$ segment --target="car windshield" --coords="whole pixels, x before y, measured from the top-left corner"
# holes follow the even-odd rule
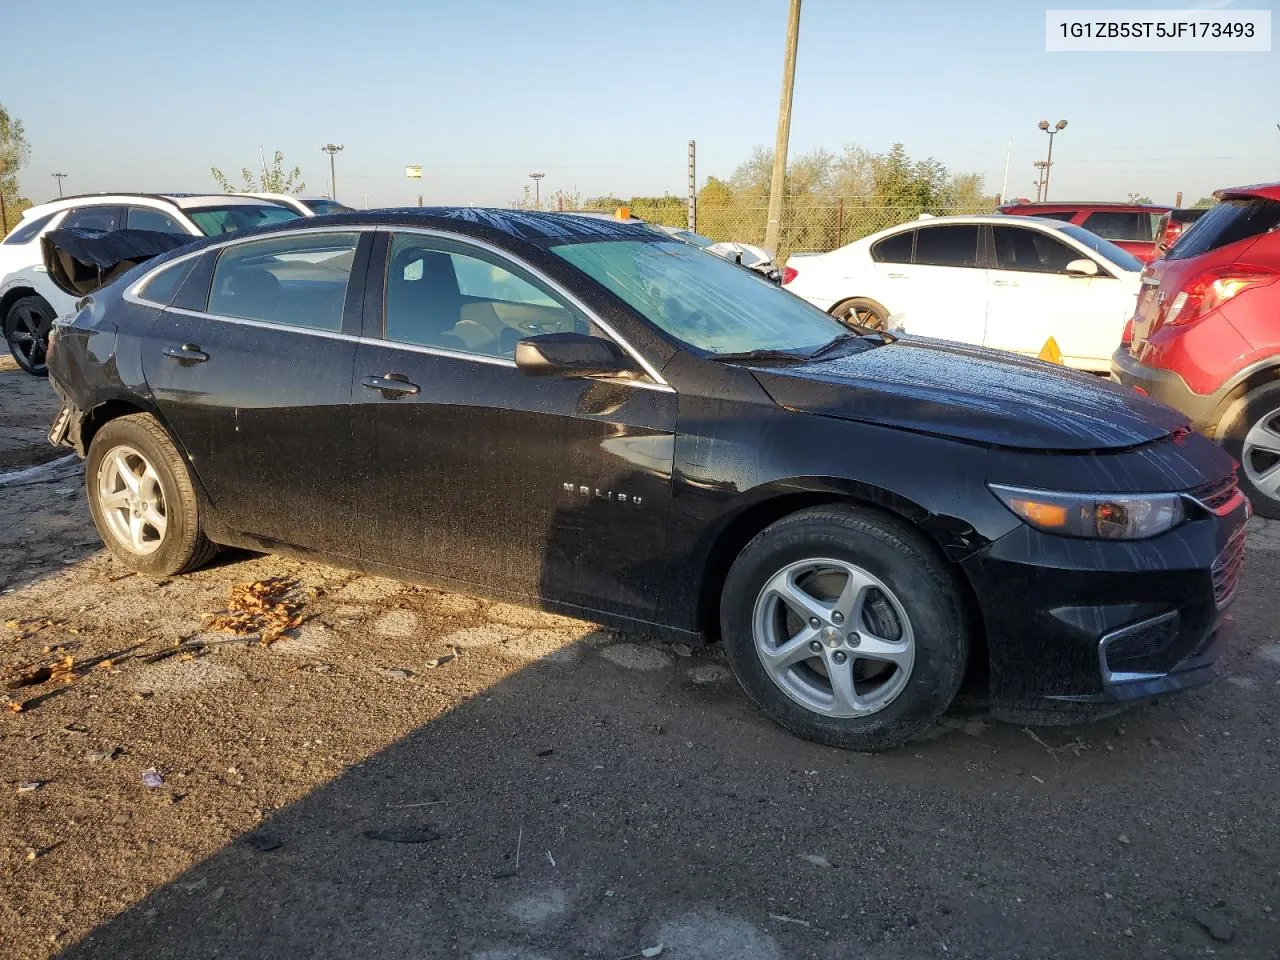
[[[338,202],[324,198],[313,199],[305,198],[299,198],[300,202],[306,206],[317,215],[325,215],[351,212],[352,208]]]
[[[1140,272],[1143,268],[1142,263],[1135,257],[1115,244],[1079,226],[1068,224],[1058,228],[1061,232],[1087,247],[1094,252],[1105,258],[1121,269],[1133,272]]]
[[[215,236],[296,219],[299,215],[294,211],[276,204],[265,203],[260,205],[242,204],[188,208],[184,211],[205,236]]]
[[[765,352],[812,354],[850,331],[833,318],[754,273],[681,242],[618,240],[555,245],[550,250],[619,297],[667,335],[708,355],[732,355]]]

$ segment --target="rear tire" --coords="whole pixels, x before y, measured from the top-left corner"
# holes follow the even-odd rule
[[[883,305],[869,298],[853,298],[841,302],[830,310],[831,315],[844,324],[874,330],[886,330],[890,313]]]
[[[134,414],[109,421],[93,437],[86,460],[85,481],[92,519],[103,541],[116,560],[129,569],[149,576],[168,576],[192,571],[209,562],[218,550],[201,531],[197,497],[184,462],[162,426],[149,414]]]
[[[1242,489],[1249,498],[1256,513],[1267,518],[1280,519],[1280,382],[1275,382],[1255,389],[1233,407],[1218,432],[1224,447],[1240,464],[1239,477]]]
[[[803,510],[773,524],[748,544],[731,566],[721,597],[721,627],[728,660],[747,695],[772,719],[803,738],[832,746],[863,751],[885,750],[905,743],[933,724],[952,702],[963,680],[969,648],[969,616],[951,572],[920,533],[904,523],[866,508],[835,506]]]
[[[48,337],[55,315],[52,307],[39,295],[31,295],[20,298],[12,304],[3,321],[3,332],[11,354],[22,369],[32,375],[42,377],[47,375],[46,356]]]

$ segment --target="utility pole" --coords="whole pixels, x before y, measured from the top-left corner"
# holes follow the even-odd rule
[[[1033,161],[1033,165],[1037,170],[1037,178],[1036,182],[1037,192],[1036,202],[1041,202],[1046,192],[1047,180],[1047,161]]]
[[[690,232],[696,233],[696,141],[691,138],[688,142],[688,189],[687,212],[687,225]]]
[[[1051,127],[1047,120],[1039,121],[1038,128],[1047,133],[1049,137],[1048,155],[1044,164],[1043,187],[1043,200],[1048,201],[1048,191],[1052,160],[1053,141],[1055,135],[1067,127],[1068,123],[1064,118]]]
[[[320,150],[329,154],[331,170],[331,180],[330,199],[336,201],[336,181],[335,158],[336,153],[344,149],[343,145],[339,144],[329,143],[321,146]]]
[[[1002,181],[1002,186],[999,199],[999,203],[1007,202],[1007,191],[1008,175],[1011,157],[1012,143],[1012,138],[1010,138],[1008,143],[1004,168],[1004,173]]]
[[[59,198],[63,197],[62,180],[67,177],[67,174],[62,172],[56,172],[51,175],[57,179]]]
[[[535,209],[540,210],[540,181],[545,177],[545,173],[539,172],[529,173],[529,177],[534,181],[535,189]]]
[[[1183,195],[1182,191],[1177,191],[1176,196],[1175,203],[1175,207],[1180,208],[1182,207],[1182,201]]]
[[[790,0],[782,87],[775,145],[766,231],[764,246],[776,255],[778,246],[784,197],[786,165],[794,87],[794,80],[801,0]]]

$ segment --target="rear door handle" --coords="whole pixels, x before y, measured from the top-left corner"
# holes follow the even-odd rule
[[[1017,281],[995,279],[991,281],[992,286],[1009,287],[1017,287],[1018,285]]]
[[[178,360],[182,365],[192,365],[196,363],[206,362],[210,359],[209,354],[201,350],[198,345],[189,343],[178,346],[170,345],[163,349],[163,354],[170,358]]]
[[[406,375],[398,373],[390,373],[383,376],[368,376],[363,379],[362,385],[367,388],[380,391],[386,397],[405,395],[417,395],[420,391],[420,387],[408,380]]]
[[[891,272],[887,273],[887,278],[898,279],[906,279],[909,275],[898,272]]]

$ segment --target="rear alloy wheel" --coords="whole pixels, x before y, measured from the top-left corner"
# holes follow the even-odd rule
[[[969,644],[966,608],[950,571],[919,532],[903,522],[864,508],[833,506],[800,511],[768,527],[745,548],[731,567],[722,595],[721,626],[727,657],[745,691],[765,713],[796,734],[821,743],[857,750],[879,750],[901,745],[927,728],[950,706],[963,678]]]
[[[23,370],[35,376],[47,375],[46,356],[48,336],[54,317],[54,311],[43,298],[38,296],[25,296],[14,302],[4,320],[4,333],[10,352]]]
[[[1229,415],[1221,433],[1225,448],[1239,461],[1241,486],[1249,498],[1256,513],[1272,519],[1280,519],[1280,383],[1275,383],[1251,392]]]
[[[93,437],[86,460],[86,484],[91,516],[106,547],[128,569],[152,576],[167,576],[195,569],[211,560],[217,549],[201,532],[197,500],[189,474],[176,448],[159,423],[147,414],[135,414],[107,422]]]
[[[866,298],[854,298],[838,304],[830,311],[831,315],[846,325],[857,326],[873,330],[887,330],[889,311],[876,301]]]

